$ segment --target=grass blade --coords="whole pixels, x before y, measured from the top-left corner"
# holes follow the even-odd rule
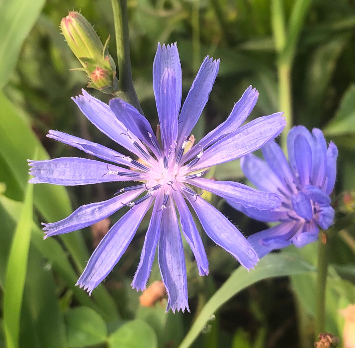
[[[33,185],[28,185],[26,191],[24,204],[20,219],[15,231],[9,257],[8,262],[4,291],[4,326],[7,345],[8,348],[15,348],[19,346],[19,331],[21,307],[22,307],[23,293],[27,269],[28,255],[30,243],[33,211]]]

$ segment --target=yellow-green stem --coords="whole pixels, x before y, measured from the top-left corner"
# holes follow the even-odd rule
[[[279,103],[280,111],[284,111],[284,116],[286,120],[286,125],[281,135],[281,142],[282,148],[286,153],[287,147],[287,136],[289,132],[292,127],[293,122],[292,109],[292,105],[291,82],[291,66],[283,63],[279,63],[278,68],[279,93]]]

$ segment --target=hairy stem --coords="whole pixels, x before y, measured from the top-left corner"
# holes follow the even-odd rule
[[[120,90],[132,105],[134,106],[142,113],[141,107],[133,85],[131,67],[130,57],[129,36],[128,29],[127,6],[127,0],[111,0],[113,12],[114,20],[116,41],[117,51],[118,69],[119,73],[118,77]]]

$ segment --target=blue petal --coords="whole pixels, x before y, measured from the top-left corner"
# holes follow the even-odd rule
[[[159,119],[160,123],[162,138],[167,156],[171,145],[172,147],[177,139],[178,121],[178,117],[181,104],[182,86],[182,76],[179,55],[176,44],[159,46],[158,47],[154,61],[153,68],[153,85]]]
[[[294,143],[294,152],[295,160],[297,167],[297,169],[301,186],[308,185],[310,181],[312,173],[312,149],[305,136],[301,134],[296,136]]]
[[[336,176],[336,164],[338,153],[338,151],[336,145],[332,142],[330,142],[327,152],[326,156],[327,158],[327,185],[325,190],[328,195],[332,193],[335,184]]]
[[[198,230],[191,214],[184,199],[179,191],[173,191],[174,198],[179,211],[181,225],[183,234],[191,249],[195,257],[199,271],[200,276],[208,275],[209,271],[208,266],[208,261],[206,253]]]
[[[284,211],[279,211],[261,210],[253,208],[247,208],[240,204],[233,202],[235,201],[229,200],[227,198],[227,203],[229,204],[235,209],[243,213],[249,217],[259,221],[266,222],[275,222],[283,220],[288,219],[287,213]]]
[[[303,190],[303,191],[308,198],[317,203],[321,206],[329,206],[331,202],[331,200],[329,196],[323,191],[319,188],[311,185],[306,185]]]
[[[310,132],[303,126],[294,126],[290,131],[287,138],[287,144],[289,161],[291,169],[293,172],[295,177],[299,176],[298,170],[298,166],[296,162],[295,155],[297,147],[295,144],[295,140],[299,134],[300,135],[304,137],[305,137],[313,152],[314,142],[314,140]]]
[[[191,184],[220,196],[226,199],[233,201],[242,205],[245,207],[249,207],[256,208],[262,210],[271,210],[276,209],[280,207],[281,201],[280,196],[277,194],[256,190],[246,185],[230,181],[215,181],[207,179],[200,178],[196,178],[188,181]]]
[[[296,194],[292,195],[291,202],[292,200],[292,205],[297,215],[309,221],[312,220],[313,216],[313,212],[312,205],[310,200],[304,193],[300,192]]]
[[[107,276],[120,259],[130,243],[141,221],[151,205],[153,198],[150,198],[140,204],[135,206],[122,217],[109,231],[101,241],[91,256],[86,267],[85,268],[76,285],[78,285],[86,290],[91,294],[92,290],[100,284],[103,279]]]
[[[127,157],[113,150],[99,144],[74,136],[64,133],[57,131],[50,130],[47,136],[48,137],[77,148],[87,153],[95,156],[102,159],[120,164],[127,166],[132,166],[131,162],[127,158]]]
[[[318,212],[317,222],[322,229],[325,230],[329,228],[333,223],[334,222],[334,218],[335,212],[333,208],[329,206],[330,207],[322,207],[319,213]]]
[[[235,105],[232,111],[227,120],[210,132],[194,147],[188,152],[184,156],[182,160],[185,162],[191,159],[195,156],[200,152],[201,148],[205,148],[210,145],[221,139],[231,133],[236,131],[249,115],[256,103],[259,95],[258,91],[250,86],[244,93],[240,99]]]
[[[288,190],[292,192],[296,192],[296,188],[293,175],[290,169],[289,165],[285,156],[282,150],[278,144],[274,141],[271,141],[261,148],[264,157],[267,163],[272,170],[275,174],[282,182],[286,183]]]
[[[83,94],[73,99],[85,116],[103,133],[122,146],[139,156],[141,155],[140,153],[133,144],[132,140],[139,142],[138,138],[133,134],[127,134],[127,129],[122,122],[119,121],[111,110],[108,105],[93,97],[83,90]]]
[[[250,236],[248,240],[253,247],[256,251],[260,259],[261,258],[273,250],[283,248],[291,244],[290,240],[295,233],[302,225],[294,221],[289,222],[281,223],[268,229],[261,231]]]
[[[71,215],[64,219],[53,223],[44,224],[44,233],[46,234],[45,238],[52,236],[66,233],[81,229],[102,220],[122,208],[126,204],[135,199],[138,195],[142,193],[143,189],[131,191],[112,198],[105,201],[84,205],[75,210]]]
[[[174,205],[171,201],[167,208],[163,210],[161,232],[158,250],[158,259],[163,281],[166,287],[168,295],[168,302],[166,310],[167,311],[171,308],[173,312],[187,309],[189,312],[187,289],[187,279],[184,252],[179,227]]]
[[[312,184],[315,186],[321,187],[323,184],[326,178],[327,163],[326,160],[327,147],[325,139],[321,130],[315,128],[312,132],[314,139],[314,144],[312,160],[313,165],[312,170]]]
[[[137,136],[139,140],[145,142],[149,147],[152,152],[157,156],[158,154],[155,148],[152,143],[150,136],[154,138],[157,144],[157,140],[149,122],[144,116],[140,114],[138,110],[123,100],[118,98],[115,98],[110,100],[109,106],[116,116],[118,120],[122,122],[129,131]]]
[[[144,290],[148,281],[154,259],[156,249],[160,237],[160,233],[162,216],[162,209],[161,209],[163,197],[163,192],[159,191],[156,199],[154,205],[152,215],[147,232],[145,238],[138,267],[131,285],[134,288],[138,290]]]
[[[241,159],[241,167],[246,177],[253,185],[262,190],[266,191],[277,192],[281,189],[287,193],[288,191],[285,185],[276,175],[270,168],[265,161],[252,154],[248,154]]]
[[[318,238],[319,229],[313,221],[310,222],[303,225],[303,230],[298,232],[292,239],[292,242],[296,247],[301,248],[310,243],[315,242]]]
[[[196,213],[206,233],[213,241],[235,257],[245,268],[250,269],[254,267],[258,261],[258,258],[254,250],[242,234],[224,215],[211,205],[199,197],[193,198],[189,196],[186,196]]]
[[[213,60],[212,58],[206,57],[203,62],[191,87],[191,88],[183,105],[179,119],[179,147],[186,138],[187,138],[196,124],[207,102],[219,69],[219,60]]]
[[[140,173],[125,169],[111,164],[83,158],[70,157],[68,158],[63,157],[58,159],[39,161],[29,161],[29,165],[31,166],[30,175],[35,176],[28,182],[33,183],[47,183],[59,185],[73,186],[100,183],[104,182],[125,181],[140,180]]]
[[[192,166],[190,170],[198,170],[206,168],[229,161],[237,159],[260,148],[272,139],[279,135],[282,130],[285,126],[286,122],[281,113],[277,113],[269,116],[260,117],[243,126],[237,131],[227,136],[219,141],[214,145],[208,148],[196,165]]]

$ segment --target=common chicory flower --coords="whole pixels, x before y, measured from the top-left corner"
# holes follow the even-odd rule
[[[249,216],[257,220],[267,222],[279,222],[279,224],[250,236],[248,240],[253,246],[261,258],[274,249],[279,249],[293,244],[297,247],[302,247],[318,239],[319,227],[326,231],[333,223],[334,210],[331,206],[330,195],[334,188],[336,176],[336,162],[338,153],[336,145],[331,141],[328,147],[321,130],[314,128],[311,134],[304,126],[296,126],[289,132],[287,141],[289,164],[280,146],[273,140],[261,148],[265,161],[250,153],[241,160],[242,170],[251,183],[259,189],[280,194],[282,198],[281,207],[272,212],[259,210],[243,206],[230,200],[229,202],[232,206]]]
[[[193,186],[206,190],[249,208],[268,210],[277,208],[281,202],[278,195],[252,189],[245,185],[229,181],[213,181],[202,177],[210,167],[239,158],[259,148],[279,134],[286,124],[281,113],[261,117],[241,126],[257,102],[258,92],[249,87],[234,107],[228,119],[208,134],[196,145],[192,147],[189,136],[207,101],[219,68],[219,61],[206,57],[201,66],[193,84],[181,109],[182,87],[182,75],[177,45],[158,46],[153,67],[153,85],[161,132],[161,139],[155,135],[147,119],[128,103],[118,98],[112,99],[108,105],[85,93],[73,99],[86,117],[102,132],[132,153],[132,157],[92,142],[57,131],[49,131],[49,137],[80,149],[107,162],[98,161],[84,158],[60,158],[43,161],[30,161],[32,178],[30,183],[49,183],[59,185],[82,185],[107,182],[124,182],[136,181],[136,185],[125,187],[109,200],[81,206],[68,217],[58,222],[44,224],[45,237],[71,232],[91,225],[126,207],[131,208],[112,227],[96,248],[77,284],[91,293],[109,273],[124,253],[149,208],[153,206],[151,219],[146,235],[139,264],[131,286],[137,289],[145,289],[157,246],[159,265],[168,296],[167,310],[188,310],[187,282],[183,247],[179,226],[179,220],[184,237],[194,253],[200,275],[208,275],[208,260],[198,231],[188,205],[192,207],[206,233],[212,240],[234,256],[245,268],[252,269],[259,259],[256,252],[238,229],[214,207],[199,196]]]

